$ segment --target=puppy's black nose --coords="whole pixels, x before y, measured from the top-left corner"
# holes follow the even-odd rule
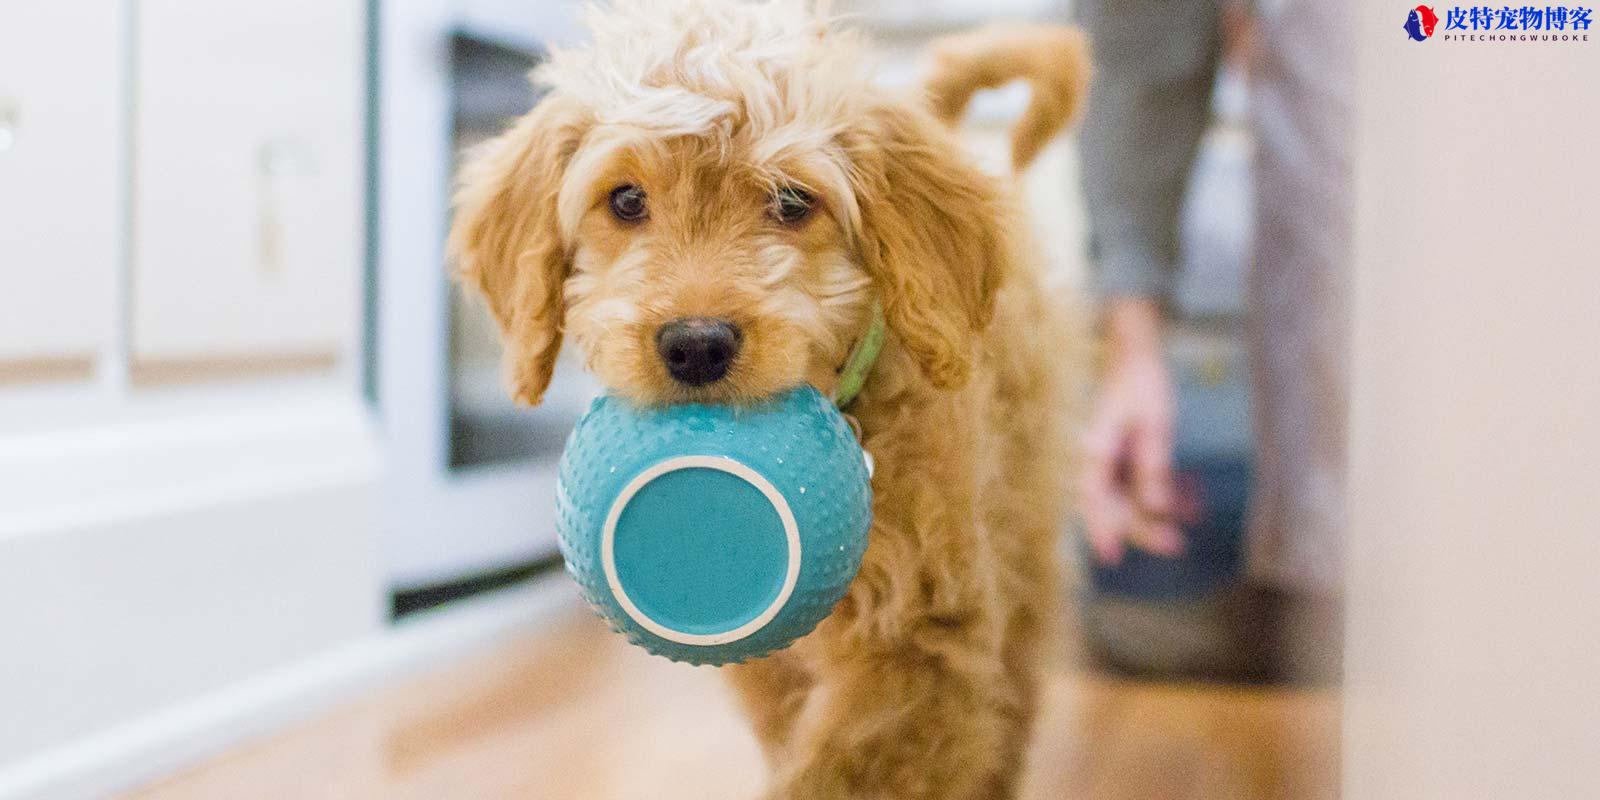
[[[726,375],[740,347],[742,335],[738,328],[726,320],[704,317],[689,317],[672,320],[661,326],[657,334],[657,350],[667,369],[674,379],[687,386],[698,387],[715,382]]]

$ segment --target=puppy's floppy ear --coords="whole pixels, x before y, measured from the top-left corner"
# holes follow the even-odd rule
[[[562,286],[568,272],[569,254],[557,221],[557,198],[565,169],[589,124],[586,112],[574,100],[553,93],[504,133],[470,152],[458,178],[454,219],[447,247],[459,281],[483,295],[502,332],[508,377],[515,400],[531,405],[538,403],[549,384],[562,339]]]
[[[953,133],[920,108],[885,104],[868,113],[866,124],[845,142],[853,164],[855,194],[861,217],[858,245],[864,265],[882,293],[887,321],[931,383],[945,390],[963,385],[971,372],[975,339],[992,318],[995,295],[1007,268],[1004,202],[995,181],[973,165]]]

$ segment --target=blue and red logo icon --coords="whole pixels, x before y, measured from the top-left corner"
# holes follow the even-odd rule
[[[1439,19],[1431,7],[1424,5],[1419,5],[1410,11],[1403,27],[1410,39],[1420,42],[1426,40],[1432,36]]]

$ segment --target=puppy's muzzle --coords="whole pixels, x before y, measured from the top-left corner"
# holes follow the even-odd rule
[[[738,327],[725,320],[706,317],[688,317],[671,320],[660,327],[656,335],[657,351],[673,380],[690,387],[699,387],[718,381],[726,375],[739,351],[742,341],[742,334]]]

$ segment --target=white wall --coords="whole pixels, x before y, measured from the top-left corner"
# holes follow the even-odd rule
[[[1600,796],[1600,346],[1600,34],[1575,44],[1452,42],[1410,42],[1401,30],[1408,4],[1369,0],[1358,4],[1359,112],[1359,200],[1355,319],[1345,765],[1348,798],[1572,798]]]
[[[0,767],[188,700],[377,630],[383,616],[381,587],[374,580],[373,478],[376,472],[361,410],[353,404],[311,397],[279,400],[273,409],[245,409],[205,423],[134,423],[73,434],[10,438],[0,468],[9,486],[24,490],[0,515],[0,615],[6,646],[0,662]]]

